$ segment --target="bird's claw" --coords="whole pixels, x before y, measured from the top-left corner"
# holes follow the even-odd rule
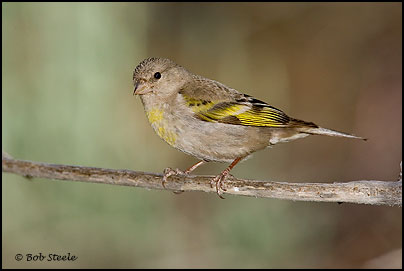
[[[222,199],[225,199],[222,195],[224,191],[228,190],[224,187],[226,180],[230,174],[229,175],[229,170],[227,169],[215,177],[210,181],[210,185],[212,189],[215,185],[217,195]],[[166,190],[165,182],[166,184],[168,177],[181,175],[186,176],[189,174],[188,170],[186,171],[182,171],[179,169],[166,168],[163,172],[163,176],[162,185]],[[174,193],[178,194],[184,191],[174,191]]]
[[[210,185],[212,189],[214,184],[215,185],[217,194],[221,199],[225,199],[222,195],[223,191],[227,191],[227,190],[224,186],[224,185],[229,174],[229,172],[225,171],[223,172],[211,180]]]
[[[187,175],[186,173],[178,169],[178,168],[174,170],[175,169],[169,168],[165,168],[163,172],[163,176],[162,185],[164,189],[168,189],[167,188],[165,185],[165,184],[167,181],[168,177],[172,176],[183,175]],[[184,191],[178,190],[180,191],[172,191],[176,194],[179,194],[183,192]]]

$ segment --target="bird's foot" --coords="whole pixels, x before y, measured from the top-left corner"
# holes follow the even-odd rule
[[[167,181],[168,177],[173,176],[183,175],[185,176],[189,174],[179,169],[178,168],[174,170],[175,169],[169,168],[165,168],[163,172],[164,173],[162,182],[162,186],[165,188],[163,189],[167,189],[165,185],[165,184]],[[176,194],[179,194],[183,192],[182,190],[178,190],[176,191],[172,191]]]
[[[226,170],[211,180],[210,184],[212,189],[215,184],[217,194],[221,199],[225,199],[222,195],[223,191],[227,191],[227,190],[224,186],[226,180],[230,174],[229,175],[229,170]]]

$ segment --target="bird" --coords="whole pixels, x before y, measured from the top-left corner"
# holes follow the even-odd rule
[[[366,140],[365,138],[320,127],[314,123],[297,119],[290,117],[281,110],[265,102],[238,91],[219,82],[193,73],[168,58],[151,57],[143,60],[136,67],[133,73],[134,95],[139,95],[148,120],[157,135],[171,146],[201,160],[184,171],[177,169],[165,168],[162,183],[164,188],[169,176],[176,175],[187,175],[206,162],[226,162],[230,164],[227,168],[211,180],[211,187],[216,186],[216,192],[220,198],[226,189],[223,185],[234,166],[255,152],[280,143],[287,142],[313,135],[321,135]]]

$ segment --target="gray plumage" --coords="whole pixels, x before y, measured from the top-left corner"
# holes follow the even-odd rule
[[[168,59],[158,58],[149,58],[142,61],[134,70],[133,79],[135,88],[134,93],[140,95],[148,119],[156,133],[170,145],[182,151],[205,161],[233,162],[231,166],[215,179],[218,183],[225,178],[232,167],[240,160],[248,156],[254,152],[279,143],[298,139],[311,135],[323,135],[359,139],[363,138],[320,127],[313,123],[300,120],[290,117],[282,111],[264,102],[237,91],[216,81],[191,73],[181,66]]]

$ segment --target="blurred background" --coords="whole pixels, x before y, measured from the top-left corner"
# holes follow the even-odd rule
[[[161,173],[165,167],[185,169],[198,160],[172,148],[155,135],[146,118],[139,98],[133,96],[132,71],[141,60],[151,56],[169,58],[193,72],[218,81],[267,102],[294,117],[314,122],[322,126],[369,138],[367,142],[345,139],[314,136],[258,152],[250,159],[238,165],[232,172],[238,178],[294,182],[327,182],[359,180],[397,180],[402,156],[402,3],[341,3],[337,4],[271,3],[116,3],[2,3],[2,148],[15,158],[53,163],[133,170]],[[223,201],[214,193],[184,193],[177,195],[167,191],[153,191],[137,188],[36,179],[29,180],[12,174],[2,173],[2,261],[5,268],[22,267],[143,268],[398,268],[402,266],[402,208],[347,204],[313,203],[229,196]],[[75,254],[79,259],[72,262],[16,262],[15,254],[40,253]],[[196,174],[218,175],[227,165],[211,162],[197,170]]]

